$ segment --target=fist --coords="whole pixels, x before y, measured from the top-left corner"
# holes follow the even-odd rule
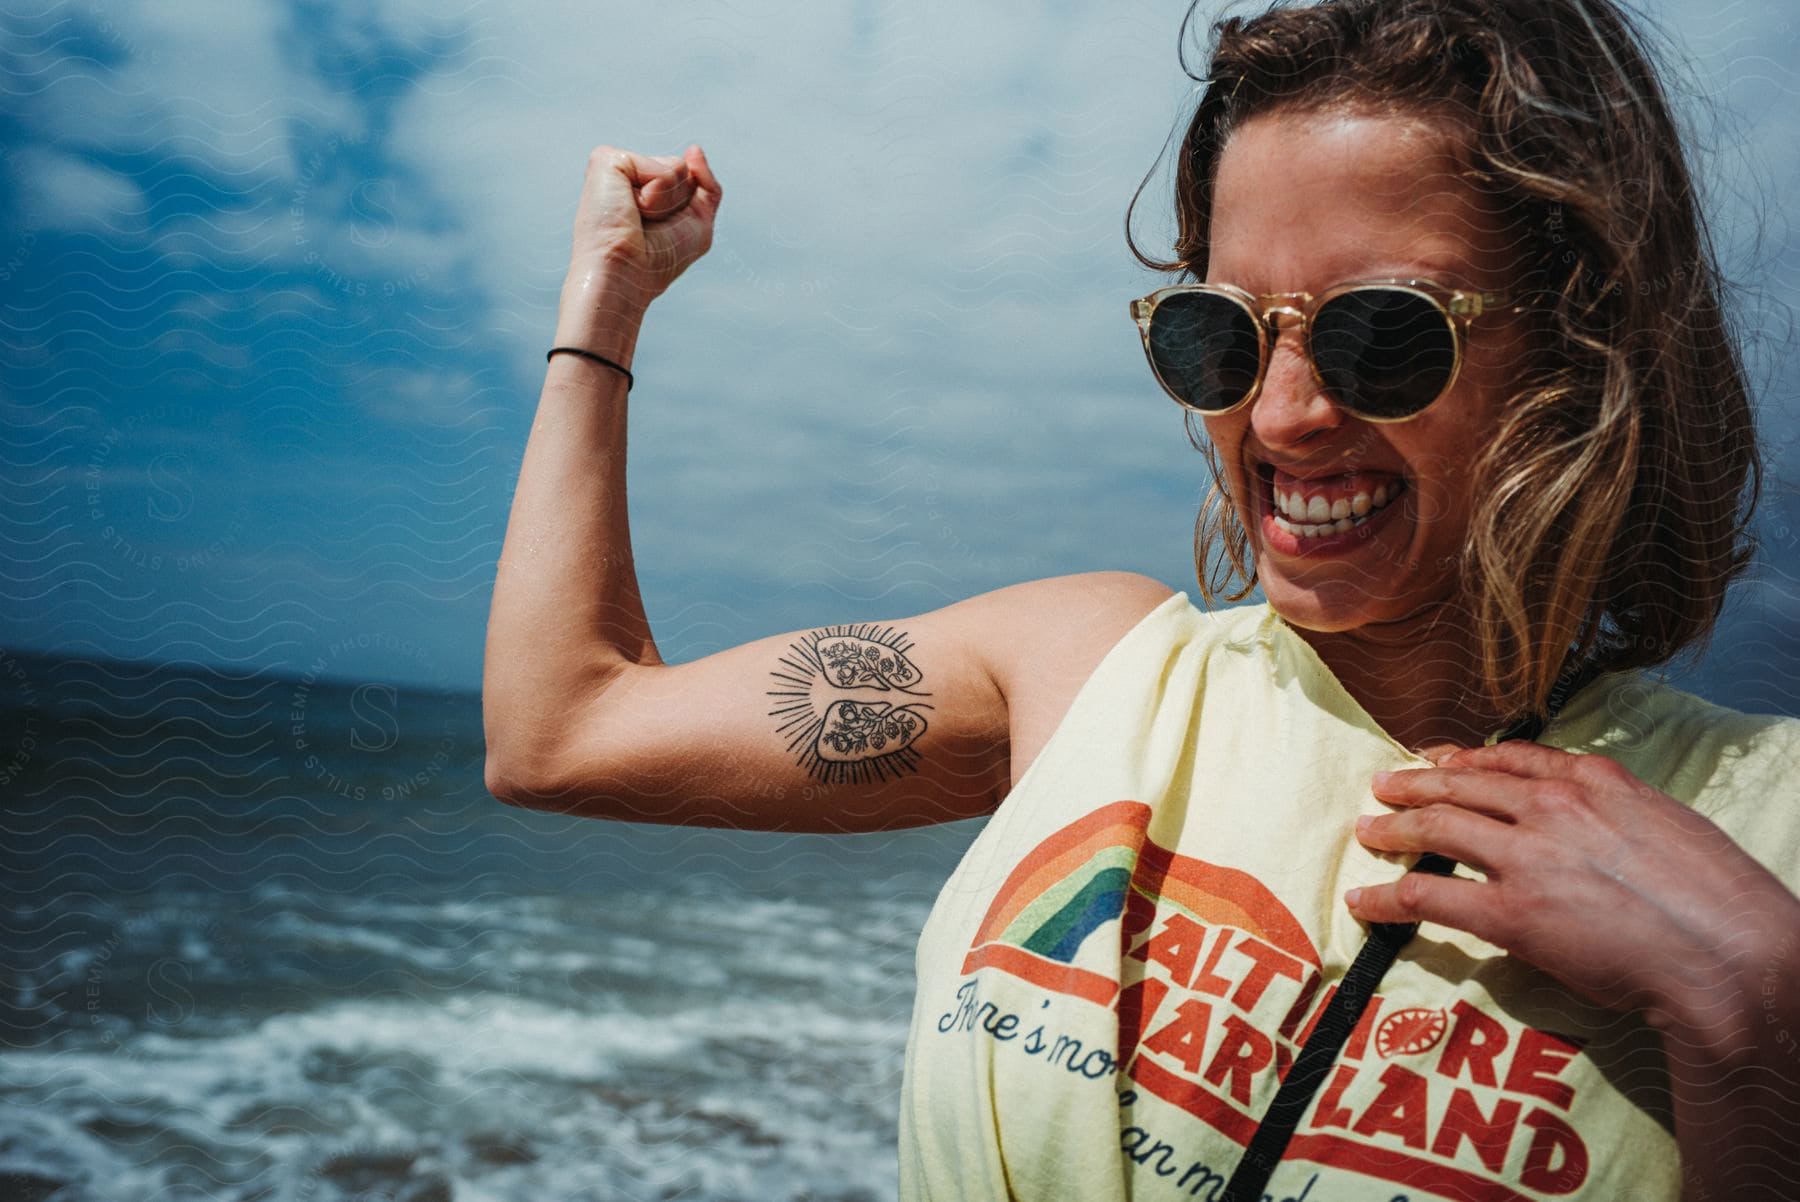
[[[721,195],[720,186],[699,146],[689,146],[681,156],[648,156],[604,145],[591,151],[573,229],[570,282],[604,279],[607,290],[625,289],[642,305],[660,295],[693,262],[709,249]]]

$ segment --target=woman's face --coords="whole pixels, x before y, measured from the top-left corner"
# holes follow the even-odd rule
[[[1204,419],[1250,539],[1264,593],[1279,614],[1304,630],[1338,632],[1411,618],[1453,595],[1458,558],[1476,501],[1471,492],[1471,466],[1497,428],[1499,410],[1524,347],[1515,316],[1501,311],[1477,319],[1469,326],[1461,371],[1452,389],[1416,418],[1392,425],[1367,422],[1342,409],[1315,384],[1294,319],[1284,317],[1260,392],[1250,404],[1228,415]],[[1452,136],[1441,123],[1387,115],[1277,111],[1251,118],[1229,139],[1215,180],[1208,282],[1236,284],[1252,293],[1323,292],[1339,282],[1374,278],[1428,279],[1453,289],[1504,292],[1509,286],[1506,231],[1451,158]],[[1335,538],[1291,532],[1275,516],[1295,504],[1318,511],[1370,510],[1362,527]]]

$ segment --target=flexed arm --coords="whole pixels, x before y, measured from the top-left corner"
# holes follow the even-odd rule
[[[1165,585],[1125,573],[1092,573],[1012,585],[926,613],[797,631],[736,646],[689,663],[663,664],[645,617],[632,556],[626,504],[626,380],[622,372],[587,358],[560,354],[551,362],[527,447],[496,580],[486,648],[483,703],[489,791],[508,803],[598,818],[789,831],[876,831],[989,813],[1043,744],[1083,680],[1120,636],[1170,593]],[[638,330],[648,304],[709,246],[720,188],[699,150],[659,160],[602,147],[590,159],[555,339],[629,367]]]
[[[551,359],[527,446],[497,572],[488,626],[483,687],[490,790],[506,775],[543,761],[563,732],[569,710],[597,694],[623,665],[661,663],[644,614],[632,557],[626,509],[626,379],[621,373],[583,357],[558,354]],[[644,311],[710,245],[721,189],[698,146],[679,157],[648,157],[602,145],[590,155],[573,233],[571,262],[562,292],[554,345],[579,347],[630,368]]]

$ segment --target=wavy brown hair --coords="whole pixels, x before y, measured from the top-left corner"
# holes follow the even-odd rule
[[[1480,498],[1462,554],[1460,612],[1479,647],[1488,698],[1506,713],[1541,712],[1560,674],[1577,667],[1617,670],[1654,664],[1706,641],[1721,611],[1728,584],[1753,557],[1747,526],[1760,489],[1762,468],[1738,345],[1721,306],[1723,283],[1668,104],[1636,21],[1614,0],[1329,0],[1218,22],[1213,41],[1202,96],[1181,144],[1176,169],[1177,238],[1171,260],[1149,258],[1127,234],[1133,252],[1146,266],[1203,280],[1208,266],[1212,190],[1219,159],[1234,130],[1258,113],[1349,108],[1443,119],[1462,134],[1461,158],[1517,234],[1517,289],[1533,313],[1532,347],[1493,441],[1478,451],[1471,484]],[[1247,538],[1210,448],[1213,484],[1195,527],[1196,568],[1203,599],[1241,600],[1256,584]]]

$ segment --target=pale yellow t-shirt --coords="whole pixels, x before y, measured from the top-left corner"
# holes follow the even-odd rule
[[[918,990],[907,1052],[901,1116],[902,1199],[1216,1199],[1297,1049],[1367,933],[1341,902],[1347,888],[1396,880],[1415,857],[1370,853],[1353,838],[1354,817],[1388,811],[1368,789],[1375,770],[1426,765],[1383,733],[1299,636],[1262,604],[1204,614],[1178,593],[1144,618],[1100,663],[1048,744],[978,837],[940,894],[918,944]],[[1680,1188],[1665,1072],[1657,1037],[1640,1019],[1589,1005],[1547,976],[1472,935],[1426,923],[1393,966],[1266,1187],[1273,1202],[1513,1202],[1520,1199],[1676,1200]],[[1800,887],[1800,720],[1743,715],[1629,673],[1602,677],[1577,695],[1540,741],[1569,750],[1604,753],[1712,819],[1792,888]]]

